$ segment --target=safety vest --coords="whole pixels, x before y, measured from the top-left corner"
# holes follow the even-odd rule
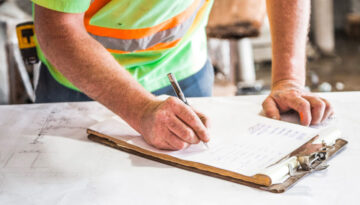
[[[166,74],[171,71],[179,80],[183,79],[199,71],[204,65],[207,59],[206,38],[205,28],[213,0],[94,0],[85,12],[84,23],[86,29],[90,35],[104,46],[122,66],[126,68],[138,82],[144,86],[148,91],[154,91],[163,87],[169,85]],[[38,52],[40,60],[47,65],[51,74],[58,82],[67,87],[77,90],[77,88],[62,75],[45,57],[39,47]],[[37,0],[32,1],[37,4]]]

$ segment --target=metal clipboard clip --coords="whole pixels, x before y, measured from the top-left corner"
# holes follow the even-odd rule
[[[267,188],[262,187],[262,189],[276,193],[281,193],[288,189],[292,186],[299,180],[307,175],[317,171],[323,170],[328,167],[327,162],[328,161],[342,150],[348,142],[337,135],[333,135],[330,141],[328,136],[326,143],[323,139],[315,144],[320,144],[322,145],[320,149],[313,152],[303,152],[302,153],[303,149],[297,150],[289,155],[287,159],[296,158],[291,162],[286,164],[287,178],[282,183],[274,184]],[[312,143],[316,140],[313,140],[309,143]]]
[[[308,173],[316,171],[320,171],[328,168],[329,166],[326,162],[329,157],[329,152],[333,151],[336,148],[333,146],[327,146],[323,141],[323,147],[319,151],[311,153],[312,154],[306,155],[298,155],[296,160],[300,163],[297,167],[293,167],[293,166],[289,164],[289,175],[291,176],[295,176],[299,174],[303,174],[304,172],[308,172]]]

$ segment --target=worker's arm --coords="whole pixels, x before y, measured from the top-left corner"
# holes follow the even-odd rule
[[[263,108],[267,116],[276,119],[280,119],[280,113],[293,109],[299,113],[301,124],[306,125],[317,124],[331,115],[333,112],[332,108],[328,101],[313,94],[305,91],[306,67],[306,45],[309,26],[310,10],[310,0],[267,0],[267,7],[271,29],[273,54],[272,69],[272,87],[271,94],[265,100],[263,104]]]
[[[170,98],[165,101],[159,101],[152,94],[147,91],[122,67],[118,63],[106,49],[89,35],[85,29],[83,22],[84,14],[78,14],[64,13],[51,10],[35,5],[35,29],[38,41],[41,48],[44,52],[47,59],[68,79],[78,88],[93,99],[98,101],[117,114],[130,124],[133,128],[143,135],[146,141],[158,148],[176,150],[181,149],[191,144],[199,142],[199,138],[205,141],[209,140],[207,129],[193,110],[182,102],[176,98]]]

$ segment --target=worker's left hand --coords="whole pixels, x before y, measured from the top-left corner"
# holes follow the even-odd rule
[[[265,99],[262,105],[266,116],[275,119],[280,119],[280,113],[286,112],[290,110],[294,110],[299,113],[300,119],[300,123],[306,126],[318,124],[333,114],[333,109],[330,103],[326,100],[316,95],[306,91],[302,85],[300,85],[293,81],[288,80],[284,80],[278,82],[273,85],[270,95]]]

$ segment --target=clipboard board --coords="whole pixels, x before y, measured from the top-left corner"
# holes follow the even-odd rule
[[[311,164],[311,169],[305,170],[300,163],[295,167],[289,167],[289,177],[282,183],[276,184],[272,184],[271,179],[267,176],[262,174],[258,174],[251,177],[245,176],[241,174],[222,169],[201,163],[184,160],[168,155],[150,151],[126,142],[103,134],[91,129],[87,130],[89,140],[96,142],[132,154],[169,165],[179,168],[218,178],[269,192],[276,193],[282,193],[295,185],[297,181],[313,172],[326,168],[326,163],[343,149],[348,142],[345,140],[340,138],[336,139],[334,145],[325,145],[321,151],[314,153],[312,157],[319,157],[316,160],[312,159]],[[309,160],[310,156],[298,155],[301,148],[314,141],[319,136],[316,136],[305,144],[300,147],[296,150],[284,158],[288,158],[292,156],[297,156],[297,161],[301,159],[305,159]],[[283,158],[278,161],[284,160]]]

